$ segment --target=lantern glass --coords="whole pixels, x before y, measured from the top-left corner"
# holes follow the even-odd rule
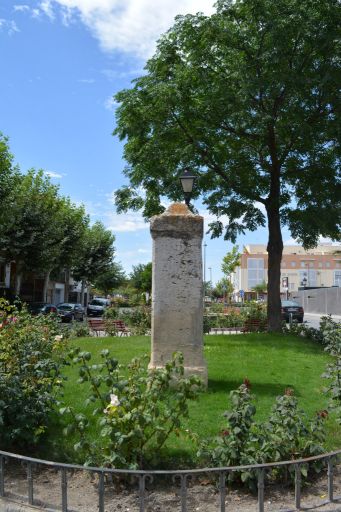
[[[192,176],[189,170],[185,170],[182,176],[180,176],[180,180],[182,187],[184,193],[191,193],[193,189],[194,183],[196,177],[193,174]]]

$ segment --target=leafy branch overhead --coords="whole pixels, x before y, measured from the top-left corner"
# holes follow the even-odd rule
[[[186,165],[197,170],[199,177],[196,195],[202,194],[211,213],[228,215],[230,221],[224,235],[232,239],[245,229],[254,230],[265,223],[264,211],[256,203],[267,206],[275,199],[279,201],[283,223],[287,223],[294,234],[307,244],[316,242],[319,232],[338,235],[336,218],[331,211],[322,224],[315,207],[333,208],[339,200],[339,122],[336,115],[340,106],[339,87],[340,70],[339,65],[340,10],[337,2],[324,0],[313,4],[307,0],[254,1],[248,0],[233,2],[224,0],[216,3],[217,11],[210,18],[201,14],[178,17],[175,24],[160,40],[156,55],[146,63],[146,75],[136,80],[133,87],[116,94],[116,100],[121,103],[117,111],[117,126],[115,133],[127,141],[124,155],[128,163],[125,172],[132,186],[118,192],[117,199],[121,209],[144,206],[144,214],[148,217],[158,209],[158,200],[163,194],[177,200],[180,194],[175,178]],[[274,199],[271,188],[274,174],[280,175],[280,195]],[[145,200],[137,199],[134,188],[142,185],[147,194]],[[219,223],[212,226],[213,232],[219,235],[222,227]],[[311,214],[309,234],[306,229],[307,216]]]
[[[135,80],[131,89],[121,91],[114,97],[119,104],[115,134],[125,141],[124,156],[127,162],[125,173],[130,183],[116,193],[116,202],[120,211],[142,208],[144,217],[161,212],[160,197],[165,196],[176,201],[181,197],[177,178],[187,166],[199,176],[193,198],[199,197],[217,219],[210,227],[213,237],[222,235],[234,242],[239,234],[267,224],[269,233],[269,313],[271,329],[280,329],[280,263],[283,246],[281,227],[287,225],[293,237],[308,247],[316,244],[320,235],[340,239],[341,210],[340,161],[340,40],[341,12],[338,0],[322,0],[316,3],[309,0],[218,0],[215,13],[210,16],[200,14],[177,17],[175,23],[159,41],[156,53],[146,64],[145,75]],[[135,190],[143,190],[144,196],[140,196]]]

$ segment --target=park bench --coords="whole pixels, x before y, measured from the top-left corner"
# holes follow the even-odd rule
[[[88,324],[91,331],[95,333],[96,336],[99,336],[101,332],[104,332],[105,334],[105,324],[103,319],[94,319],[88,318]]]
[[[215,334],[223,334],[236,333],[240,333],[242,329],[242,327],[240,326],[234,326],[232,327],[214,327],[210,329],[210,333]]]
[[[245,321],[244,325],[241,330],[243,331],[241,332],[257,332],[267,330],[267,321],[256,319],[250,319]]]
[[[129,329],[122,320],[113,320],[112,323],[118,336],[127,336],[131,334]]]
[[[110,333],[114,332],[114,335],[121,336],[127,336],[131,334],[129,329],[122,320],[93,319],[89,318],[88,321],[89,328],[94,332],[96,336],[99,336],[101,332],[105,333],[110,331]]]

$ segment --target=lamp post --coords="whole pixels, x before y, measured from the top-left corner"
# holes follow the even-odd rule
[[[203,263],[203,282],[204,294],[203,292],[204,297],[204,301],[205,301],[206,291],[206,250],[207,244],[205,241],[203,248],[204,246]]]
[[[212,298],[212,291],[213,287],[212,278],[212,269],[210,266],[208,269],[210,272],[210,290],[211,300]]]
[[[196,176],[192,174],[191,173],[187,168],[181,176],[180,175],[180,180],[184,195],[186,205],[189,206],[191,197]]]

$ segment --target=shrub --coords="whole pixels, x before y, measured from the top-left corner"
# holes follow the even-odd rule
[[[224,413],[227,420],[226,428],[222,431],[218,437],[204,441],[199,451],[199,455],[215,466],[232,466],[256,464],[307,457],[317,455],[323,452],[322,444],[325,439],[323,420],[327,415],[326,411],[322,411],[312,419],[308,419],[303,411],[299,410],[297,400],[294,396],[292,390],[286,390],[283,396],[277,397],[268,420],[263,423],[255,423],[255,417],[256,409],[253,403],[253,397],[250,392],[250,383],[246,378],[244,382],[237,390],[230,392],[231,410]],[[237,477],[243,482],[247,482],[249,488],[254,488],[256,484],[256,474],[247,469],[239,473],[231,472],[228,477],[230,481]],[[302,476],[307,476],[307,467],[301,466]],[[319,471],[320,465],[316,464],[311,467]],[[276,477],[280,472],[273,471],[272,477]]]
[[[177,354],[162,368],[147,370],[144,359],[134,359],[126,366],[120,366],[107,350],[101,352],[103,363],[96,365],[90,365],[91,354],[77,349],[71,354],[74,362],[79,365],[80,383],[90,384],[91,391],[86,403],[94,406],[93,414],[98,418],[100,430],[97,444],[87,441],[87,430],[89,423],[86,417],[69,407],[61,408],[60,413],[68,416],[68,424],[64,431],[66,435],[76,433],[79,439],[74,448],[85,453],[87,457],[86,464],[99,464],[119,468],[140,468],[152,461],[153,457],[158,457],[160,450],[172,433],[179,435],[181,431],[181,419],[188,416],[188,400],[196,398],[200,385],[200,380],[194,375],[185,380],[182,354]]]
[[[36,444],[41,436],[46,430],[50,413],[55,404],[58,391],[62,384],[62,380],[60,371],[64,361],[63,355],[65,346],[64,338],[60,333],[59,323],[55,317],[40,315],[36,317],[31,317],[24,308],[21,313],[2,299],[0,303],[0,308],[2,321],[0,331],[0,445],[7,448],[14,444],[18,447],[31,446]]]
[[[335,322],[329,317],[323,317],[320,324],[320,328],[323,335],[323,341],[325,345],[325,349],[333,358],[333,362],[328,364],[325,373],[321,376],[329,380],[328,385],[325,389],[325,392],[330,396],[329,405],[330,409],[335,413],[338,421],[341,425],[341,322]]]
[[[144,335],[148,334],[151,328],[151,311],[150,307],[146,306],[141,306],[133,308],[128,312],[122,313],[120,316],[130,328],[133,334],[138,335]]]
[[[73,338],[78,337],[85,337],[90,336],[90,329],[87,323],[73,323],[71,329],[68,329],[69,333],[69,336]]]

